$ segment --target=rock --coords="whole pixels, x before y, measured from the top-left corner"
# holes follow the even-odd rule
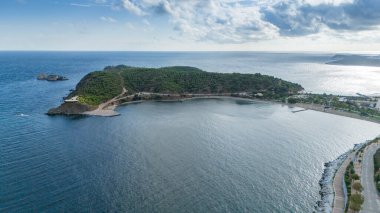
[[[319,192],[321,199],[317,201],[314,207],[314,211],[312,212],[319,213],[328,213],[332,212],[332,208],[334,200],[334,194],[333,183],[334,177],[337,171],[348,156],[351,152],[359,150],[360,148],[364,146],[367,142],[366,143],[356,144],[355,143],[354,148],[341,155],[336,159],[332,161],[328,162],[324,164],[325,168],[323,172],[322,176],[319,182],[319,184],[321,188]]]
[[[47,78],[45,74],[42,73],[37,76],[37,80],[46,80]]]
[[[58,107],[50,109],[46,114],[50,116],[57,115],[82,115],[83,112],[94,110],[96,107],[91,106],[84,104],[76,102],[74,103],[68,102],[70,103],[64,103],[62,104]]]

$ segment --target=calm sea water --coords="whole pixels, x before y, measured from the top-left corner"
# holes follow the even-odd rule
[[[149,102],[117,108],[123,115],[113,118],[90,117],[86,118],[47,117],[43,114],[51,107],[59,104],[63,98],[86,73],[110,65],[123,64],[152,67],[179,65],[189,65],[216,72],[236,72],[269,74],[302,84],[309,91],[346,94],[379,92],[380,68],[324,65],[331,55],[327,54],[243,53],[209,53],[91,52],[0,52],[0,212],[28,212],[32,211],[51,212],[254,212],[311,212],[318,197],[319,184],[324,162],[332,160],[356,144],[380,135],[380,125],[358,120],[311,111],[292,113],[290,108],[277,104],[262,103],[242,104],[231,99],[219,100],[199,100],[180,103]],[[47,82],[34,80],[39,72],[59,73],[71,79],[63,82]]]

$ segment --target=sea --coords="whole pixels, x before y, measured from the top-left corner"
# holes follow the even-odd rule
[[[319,195],[319,182],[326,162],[333,160],[356,145],[380,135],[380,124],[314,111],[292,112],[296,109],[285,105],[263,102],[244,102],[233,99],[209,99],[169,103],[149,102],[118,107],[117,111],[122,115],[115,117],[50,117],[44,114],[52,107],[58,106],[83,76],[92,71],[101,70],[106,66],[123,64],[142,67],[193,66],[212,72],[263,73],[301,84],[306,91],[318,93],[354,95],[358,93],[370,95],[380,92],[380,67],[326,65],[334,53],[226,52],[20,52],[5,51],[0,53],[0,212],[218,212],[256,212],[260,213],[287,212],[312,212]],[[40,73],[52,73],[66,76],[70,80],[55,82],[39,81],[35,78]]]

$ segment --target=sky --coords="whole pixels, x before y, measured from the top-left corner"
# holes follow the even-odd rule
[[[355,52],[380,51],[380,0],[2,0],[0,4],[0,50],[84,50],[95,51],[99,50],[110,51],[114,50],[121,51],[311,51],[334,52]]]

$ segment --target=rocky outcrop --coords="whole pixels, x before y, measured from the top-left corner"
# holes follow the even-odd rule
[[[62,104],[58,107],[50,109],[46,114],[49,115],[82,115],[84,112],[89,111],[96,109],[96,107],[91,106],[84,104],[76,102],[77,103],[64,103]]]

